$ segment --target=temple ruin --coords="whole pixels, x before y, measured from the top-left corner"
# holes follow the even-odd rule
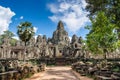
[[[56,57],[78,57],[83,56],[82,51],[82,47],[83,45],[81,39],[82,41],[82,37],[78,37],[75,35],[73,35],[71,43],[67,32],[64,28],[64,26],[62,22],[63,21],[59,21],[58,26],[57,24],[57,28],[53,33],[53,34],[52,38],[48,38],[47,40],[46,35],[40,36],[42,35],[38,35],[36,40],[34,37],[30,39],[30,40],[27,44],[26,49],[26,53],[25,51],[25,47],[23,42],[19,40],[19,42],[18,40],[15,46],[11,46],[9,42],[9,39],[7,38],[4,39],[3,43],[0,48],[0,56],[1,60],[3,58],[16,58],[20,60],[22,60],[24,57],[22,56],[25,56],[26,59],[30,59],[37,58],[37,59],[43,57],[53,58]]]
[[[73,35],[71,41],[70,40],[67,32],[64,28],[64,26],[62,22],[63,21],[59,21],[57,27],[57,28],[53,33],[53,34],[52,38],[47,38],[46,35],[40,36],[42,35],[38,35],[36,40],[34,37],[30,39],[30,41],[28,42],[26,48],[25,46],[24,44],[25,43],[19,40],[17,41],[15,46],[11,46],[9,40],[10,42],[9,38],[5,37],[1,46],[0,47],[0,57],[1,59],[14,58],[21,60],[26,59],[32,59],[49,58],[54,58],[58,57],[56,58],[63,57],[80,58],[91,58],[96,57],[94,58],[103,57],[101,56],[91,55],[91,53],[84,49],[84,43],[82,41],[82,37],[79,37],[75,35]],[[114,57],[111,55],[115,55],[112,53],[107,56],[109,57]],[[26,50],[25,52],[25,48],[27,49]]]

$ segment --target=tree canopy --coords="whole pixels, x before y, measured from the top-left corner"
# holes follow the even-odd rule
[[[0,36],[5,37],[12,38],[14,35],[11,31],[7,30],[8,31],[4,31],[4,33]]]
[[[34,34],[34,29],[32,25],[32,23],[28,22],[22,22],[22,24],[21,22],[19,26],[18,24],[18,29],[17,33],[20,39],[24,42],[25,42],[25,46],[27,41],[28,42],[33,36]]]
[[[105,12],[105,16],[106,14],[109,18],[110,17],[114,15],[116,20],[118,20],[116,21],[120,20],[120,15],[119,17],[120,13],[120,0],[86,0],[86,1],[88,5],[86,6],[86,10],[90,12],[89,16],[92,16],[97,15],[97,12],[101,11]]]
[[[105,59],[106,57],[106,53],[113,51],[117,48],[116,41],[117,43],[117,36],[115,28],[115,25],[111,23],[109,19],[106,17],[104,12],[99,12],[94,20],[94,18],[91,18],[91,22],[92,22],[91,26],[87,26],[86,28],[90,30],[89,35],[88,33],[86,39],[87,37],[87,45],[90,51],[94,52],[92,53],[98,53],[96,54],[100,53],[105,54]]]
[[[11,31],[7,30],[8,31],[3,31],[5,32],[1,35],[0,36],[0,44],[2,44],[4,39],[5,38],[6,38],[10,39],[10,43],[13,47],[14,46],[17,40],[13,38],[15,36]]]
[[[87,16],[91,17],[95,17],[99,11],[103,11],[108,18],[109,20],[110,18],[110,22],[114,23],[117,27],[119,27],[117,30],[119,33],[120,31],[120,0],[86,0],[86,1],[88,5],[86,6],[86,10],[89,11],[89,15]],[[119,37],[120,39],[120,35],[118,35]]]

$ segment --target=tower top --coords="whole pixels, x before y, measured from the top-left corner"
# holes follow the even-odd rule
[[[64,26],[62,21],[59,21],[58,24],[57,29],[59,30],[63,29],[61,30],[64,30]]]

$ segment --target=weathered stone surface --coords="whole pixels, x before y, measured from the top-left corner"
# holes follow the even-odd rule
[[[64,29],[64,27],[62,21],[59,21],[57,28],[57,29],[58,30],[54,31],[52,39],[52,42],[55,46],[55,50],[56,52],[55,53],[57,57],[62,56],[64,52],[64,50],[63,50],[65,46],[69,46],[70,41],[68,35],[68,34]]]
[[[68,35],[68,34],[64,29],[64,27],[62,22],[61,20],[58,24],[57,29],[58,30],[54,31],[52,39],[52,43],[55,44],[61,45],[60,44],[64,45],[68,45],[70,41]]]
[[[33,36],[29,41],[28,43],[27,41],[27,45],[25,48],[24,42],[20,41],[17,41],[16,45],[12,47],[11,47],[9,43],[9,39],[7,38],[6,37],[3,41],[3,43],[0,48],[0,58],[17,58],[21,60],[23,60],[25,58],[27,59],[48,57],[52,58],[53,57],[71,57],[75,56],[78,57],[81,53],[82,40],[81,36],[79,39],[75,34],[72,39],[71,44],[70,43],[70,39],[69,39],[67,31],[64,29],[64,25],[63,25],[62,21],[59,21],[57,27],[57,28],[53,33],[53,34],[52,38],[49,38],[47,39],[46,35],[40,36],[42,35],[38,35],[37,39],[36,40]]]
[[[82,38],[81,37],[79,38],[75,35],[73,35],[72,38],[71,44],[71,48],[73,51],[73,57],[82,57],[83,56],[82,47],[83,46],[82,43]]]

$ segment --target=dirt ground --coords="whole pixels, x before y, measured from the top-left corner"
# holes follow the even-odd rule
[[[47,66],[46,71],[35,74],[30,78],[28,79],[24,79],[27,80],[93,80],[86,77],[83,77],[76,73],[77,72],[72,71],[70,67],[63,66],[59,66],[57,67],[48,67]]]

